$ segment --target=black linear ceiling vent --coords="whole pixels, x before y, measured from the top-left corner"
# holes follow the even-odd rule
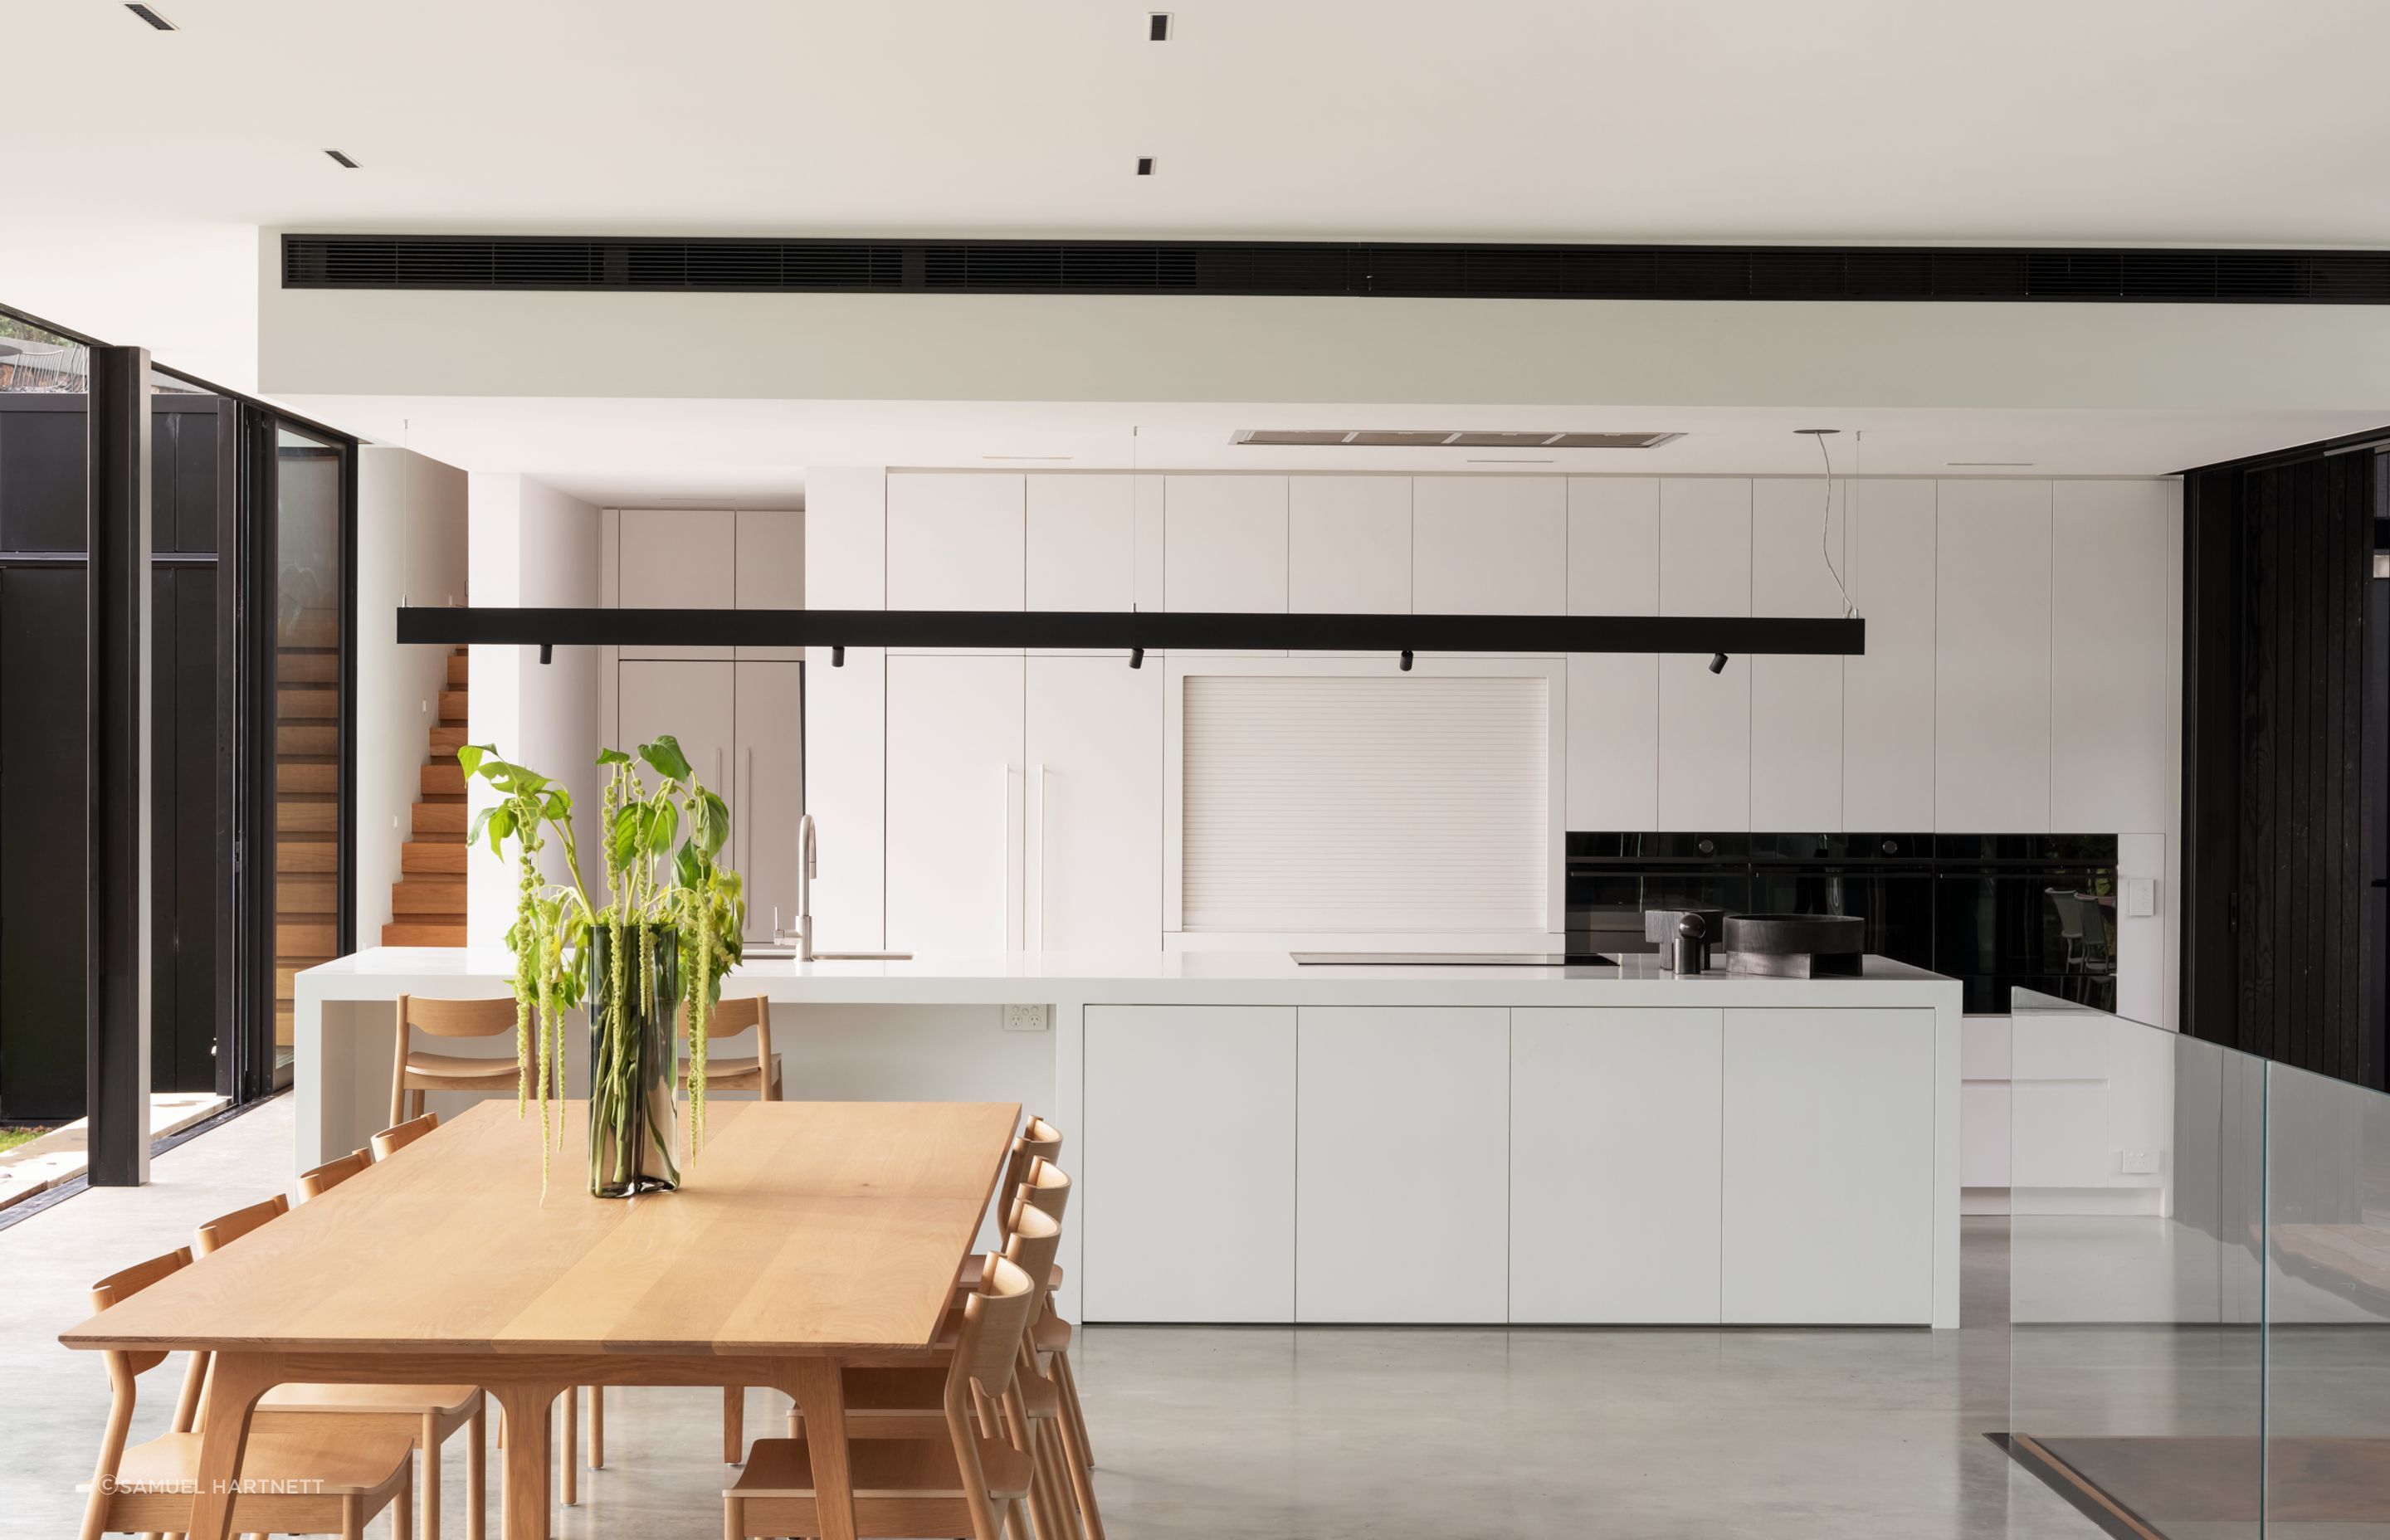
[[[1431,448],[1497,448],[1645,449],[1657,447],[1685,435],[1677,431],[1621,432],[1536,430],[1238,430],[1232,442],[1247,445]]]
[[[290,289],[477,289],[1325,295],[1522,299],[1972,301],[2390,303],[2390,250],[2091,250],[2087,249],[1485,245],[1258,242],[777,240],[733,238],[641,239],[495,236],[284,235],[283,285]]]

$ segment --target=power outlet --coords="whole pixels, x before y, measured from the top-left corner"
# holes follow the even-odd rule
[[[1003,1007],[1003,1023],[1005,1031],[1033,1033],[1048,1031],[1048,1007],[1042,1005],[1008,1005]]]
[[[2160,1157],[2158,1152],[2147,1150],[2126,1150],[2119,1153],[2119,1172],[2124,1174],[2158,1174]]]

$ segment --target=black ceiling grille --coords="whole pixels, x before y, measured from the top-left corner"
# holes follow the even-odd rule
[[[1326,295],[1515,299],[2390,303],[2390,250],[1792,247],[1301,242],[593,238],[498,236],[284,235],[285,289],[459,289],[774,291],[919,291],[1072,294]]]

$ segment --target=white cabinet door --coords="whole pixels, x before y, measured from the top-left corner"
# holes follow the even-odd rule
[[[668,734],[675,738],[697,776],[709,789],[729,797],[735,721],[735,667],[730,661],[625,660],[619,665],[617,715],[621,749],[636,758],[638,746]],[[594,842],[585,831],[585,860],[594,854]],[[656,776],[642,762],[641,774],[652,788]],[[595,819],[584,828],[595,829]]]
[[[1361,614],[1408,613],[1412,607],[1411,478],[1396,476],[1304,476],[1289,478],[1290,607],[1295,612]]]
[[[757,943],[770,941],[776,921],[793,928],[798,893],[796,842],[798,821],[803,810],[802,665],[796,661],[740,661],[735,664],[734,786],[726,794],[732,805],[734,857],[743,877],[748,911],[747,940]]]
[[[1026,478],[1026,607],[1033,611],[1118,611],[1131,610],[1136,589],[1136,513],[1134,479],[1127,475],[1046,475]]]
[[[816,947],[821,950],[880,950],[884,943],[887,655],[883,649],[849,648],[842,666],[831,666],[829,648],[818,649],[804,672],[805,809],[816,816],[817,877],[811,887]]]
[[[625,509],[618,514],[619,608],[715,610],[731,608],[737,600],[737,515],[730,510]],[[642,646],[620,648],[618,658],[729,659],[730,648]]]
[[[1522,1008],[1511,1012],[1510,1319],[1515,1323],[1705,1324],[1719,1320],[1721,1014],[1714,1008]]]
[[[893,610],[1022,610],[1025,605],[1025,486],[1021,474],[964,472],[944,473],[891,473],[887,479],[887,606]]]
[[[1163,674],[1157,666],[1133,670],[1118,656],[1033,656],[1026,661],[1027,890],[1023,896],[1027,946],[1055,952],[1106,950],[1157,951],[1162,945]]]
[[[1279,476],[1215,475],[1165,477],[1164,598],[1173,612],[1284,612],[1288,608],[1288,477]]]
[[[2052,486],[2049,481],[1944,481],[1937,487],[1937,648],[1935,827],[1938,830],[1989,833],[2046,832],[2050,828],[2052,545]]]
[[[1750,829],[1752,659],[1734,658],[1721,674],[1709,674],[1706,658],[1668,653],[1660,658],[1658,828],[1671,831]],[[1748,615],[1751,611],[1751,481],[1736,479],[1664,479],[1661,491],[1660,612],[1664,615]]]
[[[1927,832],[1934,827],[1936,631],[1936,486],[1930,481],[1866,481],[1857,483],[1851,513],[1847,580],[1867,626],[1867,652],[1844,660],[1844,798],[1845,828],[1857,831]]]
[[[2062,481],[2053,483],[2053,622],[2051,659],[2050,819],[2055,832],[2162,832],[2169,828],[2180,758],[2172,725],[2178,699],[2168,674],[2177,641],[2168,629],[2171,597],[2178,590],[2179,563],[2171,534],[2178,520],[2179,483],[2152,481]]]
[[[1303,1007],[1299,1013],[1296,1318],[1315,1322],[1492,1323],[1507,1319],[1509,1012],[1499,1007]]]
[[[806,468],[803,521],[805,607],[813,609],[879,609],[886,607],[886,560],[885,472],[881,467],[812,467]]]
[[[1566,828],[1577,830],[1647,830],[1658,828],[1659,657],[1655,654],[1573,654],[1568,658]],[[1572,478],[1568,483],[1568,612],[1582,615],[1656,615],[1659,602],[1660,483],[1656,478]]]
[[[1751,817],[1754,829],[1839,832],[1844,828],[1844,658],[1830,656],[1767,656],[1749,659],[1751,684]],[[1831,619],[1844,612],[1836,575],[1845,563],[1845,530],[1850,481],[1820,480],[1764,479],[1753,482],[1751,610],[1754,615]]]
[[[735,602],[739,609],[792,610],[805,608],[804,514],[792,511],[742,510],[736,515]],[[802,648],[767,646],[738,648],[735,655],[741,660],[799,660],[804,655]]]
[[[1072,1221],[1082,1227],[1084,1308],[1087,1319],[1099,1321],[1286,1323],[1295,1319],[1297,1012],[1289,1007],[1090,1007],[1086,1009],[1083,1134]],[[1233,1254],[1233,1265],[1205,1268],[1199,1258]]]
[[[1934,1315],[1935,1022],[1931,1009],[1769,1009],[1725,1012],[1723,1123],[1722,1317],[1727,1324],[1931,1324]]]
[[[889,947],[915,952],[983,955],[1020,947],[1021,823],[1022,813],[1023,659],[1018,656],[891,656],[887,662],[886,913]]]
[[[1414,477],[1413,481],[1413,610],[1420,614],[1562,614],[1567,609],[1567,494],[1565,479],[1547,476]]]

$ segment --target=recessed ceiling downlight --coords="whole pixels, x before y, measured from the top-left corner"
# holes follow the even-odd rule
[[[1334,446],[1407,448],[1596,449],[1650,449],[1685,436],[1679,431],[1641,432],[1534,430],[1461,430],[1273,429],[1237,430],[1231,441],[1235,443],[1271,446]]]
[[[359,169],[358,163],[342,151],[335,148],[328,148],[324,151],[330,159],[344,169]]]
[[[124,7],[157,31],[169,32],[178,30],[176,26],[146,4],[129,4]]]

